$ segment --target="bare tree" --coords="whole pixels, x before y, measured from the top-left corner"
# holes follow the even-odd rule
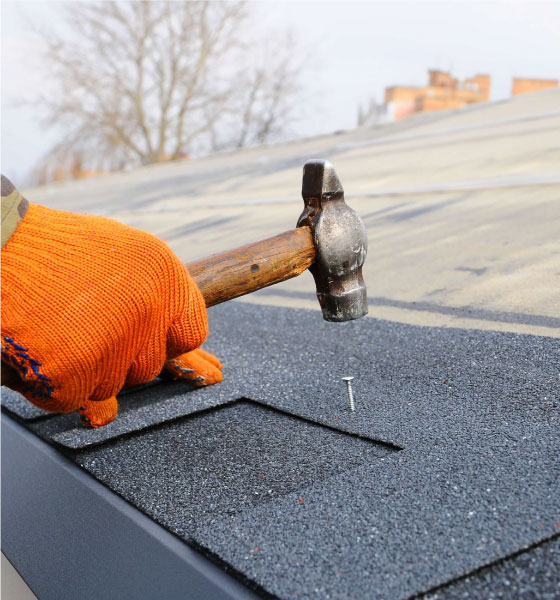
[[[45,67],[50,83],[40,102],[46,109],[46,123],[63,127],[67,133],[50,155],[60,162],[117,169],[136,164],[147,164],[185,157],[193,153],[265,142],[280,134],[293,112],[301,68],[287,44],[272,54],[245,42],[243,33],[250,6],[242,2],[198,1],[164,2],[127,2],[69,3],[64,6],[67,23],[75,34],[69,38],[42,32],[46,48]]]
[[[372,125],[380,121],[384,115],[384,109],[383,105],[379,103],[372,97],[366,107],[358,106],[357,125],[358,127]]]
[[[223,112],[224,119],[218,121],[212,117],[207,119],[208,128],[211,133],[212,150],[220,150],[234,147],[239,148],[249,145],[264,143],[282,134],[287,124],[293,120],[294,113],[298,113],[298,104],[295,100],[300,94],[299,74],[304,70],[304,55],[296,50],[297,42],[289,33],[277,39],[269,38],[236,75],[237,85],[228,98],[228,105]]]

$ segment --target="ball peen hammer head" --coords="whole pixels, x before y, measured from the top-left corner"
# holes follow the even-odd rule
[[[360,318],[368,313],[366,288],[362,275],[362,268],[367,252],[367,236],[364,224],[358,214],[345,203],[343,188],[331,163],[324,160],[310,160],[305,163],[303,173],[302,194],[304,202],[304,209],[298,220],[297,226],[309,226],[313,236],[316,254],[315,263],[309,268],[315,280],[318,299],[322,309],[324,319],[328,321],[346,321]]]

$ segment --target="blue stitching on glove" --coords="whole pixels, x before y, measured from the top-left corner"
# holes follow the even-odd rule
[[[47,399],[51,398],[55,388],[45,382],[50,382],[51,378],[41,373],[39,368],[43,364],[27,355],[28,349],[16,343],[11,337],[3,336],[2,339],[7,345],[2,344],[2,357],[6,363],[12,363],[19,372],[24,383],[23,394],[30,394],[33,398],[37,398]],[[27,379],[27,375],[29,366],[38,379]],[[16,351],[14,355],[9,353],[8,345]],[[16,356],[21,359],[19,362]]]

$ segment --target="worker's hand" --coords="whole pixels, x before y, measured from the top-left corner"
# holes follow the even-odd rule
[[[188,382],[197,387],[201,387],[213,384],[222,381],[222,374],[221,370],[223,365],[216,356],[200,348],[183,354],[174,359],[167,360],[163,370],[162,375],[167,378],[183,380]]]
[[[49,411],[66,413],[78,410],[83,421],[94,428],[114,420],[117,413],[116,394],[125,386],[132,386],[152,380],[163,370],[197,385],[207,385],[221,380],[220,363],[215,357],[197,349],[207,336],[208,328],[204,299],[183,265],[166,244],[151,235],[109,219],[54,210],[32,204],[2,250],[2,360],[17,371],[20,381],[10,386],[38,406]]]

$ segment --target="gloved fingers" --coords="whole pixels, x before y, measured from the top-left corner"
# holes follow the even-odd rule
[[[78,413],[83,424],[88,427],[97,428],[107,424],[114,420],[117,415],[118,409],[117,397],[113,396],[105,400],[85,400],[78,409]]]
[[[208,361],[217,368],[221,370],[224,365],[218,358],[218,357],[202,348],[198,348],[193,352],[196,352],[199,357]]]
[[[172,379],[185,381],[197,387],[201,387],[214,384],[222,381],[223,377],[221,370],[223,365],[216,357],[205,351],[200,349],[195,350],[182,354],[176,358],[165,361],[164,372],[169,375]]]

